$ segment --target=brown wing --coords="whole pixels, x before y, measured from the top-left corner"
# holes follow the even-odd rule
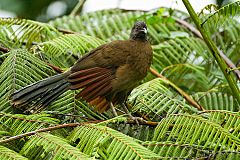
[[[78,89],[82,89],[79,94],[76,95],[76,99],[77,98],[81,97],[87,101],[92,105],[95,105],[97,110],[102,112],[109,108],[109,102],[105,99],[105,95],[109,94],[110,93],[112,89],[111,82],[114,76],[113,73],[112,69],[108,68],[94,67],[93,68],[85,69],[75,72],[74,72],[68,76],[68,80],[71,84],[70,88],[74,90]]]
[[[71,84],[71,89],[82,89],[80,93],[76,97],[81,97],[93,105],[96,105],[98,110],[102,112],[107,109],[108,109],[109,103],[106,99],[107,96],[111,101],[110,97],[114,99],[115,94],[119,92],[125,92],[125,90],[131,90],[135,86],[136,82],[140,80],[144,77],[149,66],[145,61],[146,52],[143,48],[145,43],[128,40],[124,41],[115,41],[101,46],[91,51],[90,53],[78,60],[76,64],[70,69],[69,73],[68,80]]]
[[[119,41],[121,40],[117,41],[113,41],[109,43],[103,45],[93,50],[86,55],[84,56],[76,62],[74,66],[72,66],[71,71],[74,72],[84,69],[86,69],[96,67],[111,68],[120,66],[126,64],[127,60],[131,53],[132,47],[131,45],[134,44],[129,41],[131,40]]]
[[[71,84],[71,89],[82,89],[80,93],[75,97],[77,98],[81,97],[87,101],[92,105],[96,106],[96,109],[101,112],[106,111],[109,107],[109,103],[111,103],[106,100],[106,96],[111,92],[113,87],[112,85],[112,81],[115,77],[115,73],[117,68],[122,65],[126,64],[127,55],[123,56],[127,49],[123,49],[128,45],[125,45],[126,41],[114,41],[103,45],[93,50],[86,55],[79,59],[76,63],[70,70],[70,75],[68,76],[68,80]]]

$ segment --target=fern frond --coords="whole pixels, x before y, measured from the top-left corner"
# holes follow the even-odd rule
[[[40,114],[28,115],[14,114],[0,113],[0,122],[4,127],[8,131],[12,134],[10,135],[17,135],[28,132],[33,131],[38,129],[47,127],[53,125],[55,125],[59,123],[59,120],[52,118],[47,114]]]
[[[65,16],[61,18],[57,18],[56,20],[50,22],[50,24],[57,28],[62,28],[78,32],[82,34],[88,35],[102,39],[107,40],[105,39],[110,39],[116,35],[121,39],[125,39],[129,37],[129,34],[124,34],[124,31],[125,32],[129,33],[133,23],[136,18],[137,17],[143,14],[142,12],[126,12],[124,13],[120,10],[103,10],[105,11],[100,11],[87,13],[80,16]]]
[[[117,131],[110,128],[104,126],[84,125],[78,127],[73,131],[69,137],[70,141],[71,141],[77,144],[77,148],[81,151],[89,155],[94,156],[97,158],[99,157],[103,157],[105,159],[152,159],[156,159],[160,157],[156,154],[147,149],[138,143],[134,139],[123,134]]]
[[[23,44],[21,43],[26,43],[26,47],[29,48],[32,44],[33,42],[37,42],[37,43],[46,41],[52,39],[61,35],[61,33],[59,32],[53,27],[51,25],[35,21],[23,19],[11,18],[0,18],[0,25],[5,27],[1,28],[7,31],[4,31],[9,34],[7,36],[10,38],[8,39],[12,39],[16,45]]]
[[[84,35],[88,35],[102,39],[108,41],[123,39],[128,39],[132,26],[136,20],[144,20],[147,22],[149,21],[145,19],[148,16],[154,17],[157,11],[155,12],[132,11],[128,11],[115,9],[116,10],[105,10],[87,13],[80,16],[65,16],[49,22],[49,23],[57,28],[63,28],[69,30],[78,32]],[[172,22],[166,23],[161,23],[164,21],[157,21],[153,24],[149,23],[148,26],[148,33],[152,44],[157,44],[164,39],[169,39],[171,36],[171,32],[178,31],[178,32],[182,31],[182,32],[187,30],[177,23]],[[168,13],[169,9],[164,8],[164,12]],[[162,15],[161,15],[160,19],[168,19]],[[182,13],[178,15],[184,15]]]
[[[187,38],[177,38],[166,41],[158,45],[153,46],[153,60],[152,67],[160,72],[170,68],[174,69],[178,69],[184,74],[178,73],[177,75],[175,71],[173,75],[165,76],[170,79],[176,77],[176,81],[172,81],[177,85],[183,88],[188,88],[191,92],[194,88],[194,92],[203,91],[207,91],[215,85],[219,84],[223,82],[223,77],[221,72],[212,58],[209,50],[203,40],[196,38],[191,37]],[[190,73],[188,72],[183,72],[188,70],[193,72]],[[188,66],[184,65],[187,64]]]
[[[201,25],[208,29],[210,31],[217,31],[215,30],[225,24],[227,21],[231,21],[234,17],[239,16],[240,12],[240,1],[236,1],[236,2],[231,3],[222,7],[215,12],[206,19],[203,21]],[[210,32],[213,33],[215,32]]]
[[[53,70],[47,65],[43,62],[41,61],[26,50],[24,49],[20,49],[16,50],[12,50],[7,58],[0,67],[0,85],[1,83],[0,90],[0,111],[9,112],[11,111],[9,96],[16,90],[20,89],[20,88],[37,81],[47,77],[48,76],[53,74]]]
[[[91,106],[87,103],[82,100],[76,99],[75,96],[77,95],[78,91],[74,91],[70,90],[64,93],[55,101],[46,108],[45,107],[44,111],[52,111],[63,114],[70,114],[77,115],[83,118],[79,118],[75,117],[74,120],[78,122],[81,122],[86,120],[87,119],[95,120],[96,119],[100,119],[102,120],[107,119],[107,115],[106,117],[105,115],[100,113],[94,112],[94,107]],[[73,117],[69,116],[71,117],[69,117],[65,119],[66,121],[70,120],[71,121]]]
[[[185,112],[194,113],[198,112],[194,108],[188,105],[182,98],[178,97],[177,98],[178,94],[173,91],[165,86],[166,84],[161,79],[157,78],[153,80],[145,83],[141,85],[133,90],[130,97],[129,98],[129,102],[134,105],[132,109],[134,113],[135,112],[138,111],[143,113],[143,115],[149,116],[154,119],[155,118],[159,119],[163,116],[176,113],[183,113]]]
[[[27,160],[29,159],[16,152],[12,150],[0,145],[0,159],[3,160]]]
[[[218,124],[201,117],[197,115],[179,114],[181,115],[171,115],[160,122],[155,131],[153,141],[173,141],[181,144],[185,144],[201,146],[205,149],[211,150],[215,152],[220,151],[240,151],[240,139],[235,136],[227,130],[223,128]]]
[[[239,106],[233,96],[223,92],[219,91],[211,91],[209,92],[205,92],[194,95],[197,98],[195,98],[201,105],[202,106],[207,110],[222,110],[235,111],[239,111]]]
[[[84,159],[93,159],[81,152],[76,148],[70,145],[66,140],[56,136],[46,133],[39,133],[33,136],[32,136],[30,140],[25,144],[20,153],[30,159],[41,159],[43,158],[56,160],[63,159],[79,160]]]
[[[237,137],[238,138],[240,138],[240,114],[238,112],[234,112],[222,110],[211,110],[203,112],[205,116],[206,113],[206,115],[208,120],[212,121],[213,122],[218,124],[228,131],[233,135]]]
[[[193,159],[191,158],[202,159],[207,158],[209,155],[209,151],[203,149],[198,146],[191,145],[187,144],[180,144],[173,142],[168,141],[164,142],[148,141],[147,142],[143,142],[142,145],[149,149],[160,156],[165,158],[172,159]]]
[[[112,128],[124,134],[139,140],[144,141],[150,141],[153,137],[153,135],[155,127],[146,125],[139,125],[123,123],[115,123],[107,126],[111,128]]]
[[[240,54],[238,51],[240,48],[240,44],[239,46],[240,41],[239,36],[240,38],[240,24],[238,20],[233,20],[225,22],[226,24],[213,35],[213,39],[215,42],[224,53],[227,57],[231,59],[233,63],[237,63],[238,59],[239,61]]]
[[[76,59],[81,58],[84,54],[100,45],[104,43],[105,42],[101,40],[93,37],[80,35],[81,34],[68,34],[56,38],[52,40],[43,43],[38,46],[43,52],[49,62],[60,67],[69,67],[73,65],[75,63]]]
[[[209,56],[210,51],[208,49],[206,45],[202,40],[197,38],[190,37],[188,38],[177,38],[166,41],[158,45],[153,46],[154,52],[153,64],[154,68],[155,68],[160,71],[167,66],[169,66],[175,64],[189,63],[195,65],[202,65],[206,64],[206,59],[210,58]]]
[[[210,81],[206,75],[204,68],[202,66],[194,65],[187,63],[183,63],[181,64],[177,64],[165,67],[162,71],[161,74],[177,85],[181,87],[183,87],[186,92],[190,92],[205,91],[209,89],[210,88],[209,83]]]

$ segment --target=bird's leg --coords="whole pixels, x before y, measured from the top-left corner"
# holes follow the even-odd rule
[[[110,102],[110,107],[114,116],[117,117],[118,115],[112,102]]]
[[[137,123],[138,126],[140,124],[138,123],[143,123],[146,121],[144,119],[140,117],[136,117],[132,116],[128,109],[129,108],[127,108],[125,103],[123,103],[121,104],[123,108],[125,113],[129,116],[129,118]]]

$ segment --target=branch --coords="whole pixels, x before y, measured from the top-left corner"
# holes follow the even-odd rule
[[[97,120],[95,121],[84,122],[78,123],[74,123],[62,124],[53,126],[46,128],[39,129],[34,131],[28,132],[14,136],[11,137],[6,139],[0,140],[0,144],[3,143],[5,143],[22,138],[28,136],[34,135],[38,133],[49,131],[52,131],[58,129],[69,127],[76,127],[76,126],[88,124],[95,123],[103,122],[103,120]],[[143,121],[144,122],[139,122],[138,124],[142,125],[157,126],[159,122]],[[128,120],[127,123],[130,124],[136,124],[138,123],[136,121],[132,120]]]
[[[0,47],[0,51],[3,51],[1,52],[6,53],[10,51],[11,50],[5,47],[1,46]]]
[[[185,28],[189,30],[196,36],[201,39],[202,39],[202,35],[201,34],[196,28],[189,23],[183,20],[176,18],[174,18],[177,23],[181,25]]]
[[[176,18],[174,18],[177,23],[181,25],[185,28],[189,30],[197,37],[201,39],[203,39],[203,38],[200,32],[194,27],[189,23],[183,20]],[[228,67],[232,68],[236,68],[236,66],[222,51],[218,49],[220,53],[220,55],[224,60],[228,66]],[[238,70],[234,70],[234,72],[237,78],[240,79],[240,71]]]
[[[29,132],[14,136],[11,137],[6,139],[0,140],[0,144],[3,143],[4,143],[14,140],[22,138],[28,136],[34,135],[41,132],[51,131],[53,130],[69,127],[74,127],[88,123],[92,123],[90,122],[83,122],[81,123],[74,123],[62,124],[54,126],[48,127],[49,128],[44,128]],[[96,121],[91,122],[93,123],[95,122],[96,124]]]
[[[201,27],[200,20],[196,13],[192,7],[188,0],[182,0],[185,6],[194,22],[201,34],[203,38],[203,39],[211,51],[212,54],[215,58],[226,79],[232,91],[232,95],[237,99],[238,103],[240,103],[240,92],[238,87],[234,80],[234,78],[232,74],[229,74],[227,73],[228,67],[227,65],[222,58],[218,48],[217,47],[211,39],[205,30]]]
[[[180,88],[177,86],[172,82],[162,75],[152,68],[150,68],[150,72],[157,77],[158,77],[162,79],[168,84],[175,90],[180,94],[193,106],[199,110],[204,110],[204,108],[199,104],[189,95]]]
[[[75,34],[78,33],[73,31],[60,28],[57,28],[58,31],[64,34]]]
[[[63,73],[65,71],[63,70],[57,66],[53,65],[49,63],[45,63],[52,68],[52,69],[58,73]]]

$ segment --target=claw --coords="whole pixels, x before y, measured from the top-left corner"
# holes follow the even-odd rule
[[[133,120],[137,125],[146,123],[146,122],[143,118],[139,117],[135,117],[131,115],[131,114],[128,110],[125,104],[122,104],[122,106],[125,112],[128,116],[130,120]]]

